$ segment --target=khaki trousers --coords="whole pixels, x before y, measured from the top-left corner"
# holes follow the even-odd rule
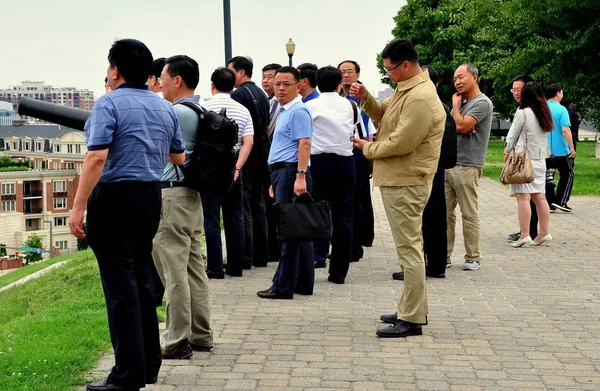
[[[478,213],[478,196],[477,192],[479,180],[482,174],[482,168],[477,167],[457,166],[445,171],[445,190],[447,210],[447,248],[448,258],[452,255],[454,249],[456,217],[455,210],[458,203],[462,217],[464,242],[466,253],[465,260],[475,260],[479,261],[481,258],[480,245],[480,221]]]
[[[200,238],[203,228],[203,213],[199,193],[184,187],[162,189],[162,208],[160,225],[153,242],[153,257],[165,286],[167,299],[166,314],[166,331],[163,336],[164,350],[171,351],[185,341],[208,347],[214,346],[210,327],[209,294],[205,262],[202,260]]]
[[[404,274],[403,292],[398,304],[398,319],[417,324],[426,324],[428,311],[427,294],[425,280],[425,270],[422,235],[422,215],[431,191],[431,185],[423,186],[390,187],[386,186],[380,188],[383,204],[389,223],[396,248],[400,266]]]

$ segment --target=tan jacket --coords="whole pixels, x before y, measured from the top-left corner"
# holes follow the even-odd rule
[[[431,184],[438,165],[446,118],[446,114],[437,93],[436,88],[429,78],[429,73],[427,71],[398,84],[394,94],[383,102],[378,102],[369,94],[362,108],[372,120],[380,124],[377,141],[366,143],[363,150],[365,157],[374,159],[373,168],[374,184],[378,186],[410,186]]]

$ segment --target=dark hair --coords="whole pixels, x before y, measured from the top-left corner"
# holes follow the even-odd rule
[[[329,92],[335,92],[336,88],[341,84],[342,80],[342,74],[340,70],[332,66],[326,66],[319,69],[316,73],[316,81],[319,89],[322,93]]]
[[[404,61],[408,61],[412,63],[418,62],[418,56],[415,48],[411,41],[404,39],[394,39],[386,45],[381,54],[383,59],[389,59],[392,63],[396,64]]]
[[[316,88],[317,87],[316,74],[318,70],[318,68],[315,64],[309,63],[303,63],[296,68],[299,72],[301,80],[303,78],[307,78],[311,87]]]
[[[298,82],[300,81],[300,75],[297,69],[293,67],[289,66],[283,66],[276,71],[276,74],[283,73],[291,73],[294,77],[295,81]]]
[[[215,70],[211,76],[211,82],[213,82],[215,89],[219,91],[227,93],[231,92],[234,88],[235,84],[235,73],[230,69],[226,67],[220,67]]]
[[[513,83],[516,82],[522,82],[525,84],[529,83],[534,81],[533,78],[527,75],[519,75],[513,79]]]
[[[251,78],[252,77],[253,69],[253,64],[252,60],[247,57],[241,56],[237,56],[232,58],[228,61],[228,65],[233,63],[233,68],[237,71],[244,70],[247,76]]]
[[[427,70],[429,74],[429,77],[433,84],[436,85],[439,83],[439,75],[435,68],[434,68],[430,65],[425,65],[421,67],[423,70]]]
[[[140,41],[133,39],[122,39],[114,42],[109,51],[108,60],[111,67],[117,67],[122,77],[126,82],[140,84],[145,84],[151,72],[153,58],[151,53],[145,44]]]
[[[357,73],[360,73],[361,68],[357,62],[353,60],[346,60],[339,63],[337,68],[339,69],[340,68],[342,64],[347,63],[351,63],[354,65],[356,74]]]
[[[275,63],[265,65],[262,69],[262,72],[270,71],[271,70],[275,70],[275,71],[282,67],[280,66],[282,65]]]
[[[558,93],[562,91],[562,87],[558,84],[554,83],[547,85],[545,91],[545,95],[547,99],[551,99],[555,97]]]
[[[194,90],[197,86],[199,82],[199,67],[197,62],[193,59],[185,55],[178,55],[167,58],[165,65],[168,65],[167,69],[167,73],[172,77],[180,76],[188,88]]]
[[[108,79],[106,76],[104,80],[105,85],[109,84],[108,83]]]
[[[528,107],[532,109],[538,121],[541,128],[544,132],[550,132],[553,128],[553,119],[544,96],[544,92],[539,84],[532,82],[527,82],[521,91],[521,99],[520,108],[524,109]]]
[[[156,78],[160,78],[163,69],[166,63],[167,58],[163,57],[154,60],[152,64],[151,76],[155,76]]]

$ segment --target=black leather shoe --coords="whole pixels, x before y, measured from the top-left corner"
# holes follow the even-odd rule
[[[396,272],[392,273],[392,277],[394,280],[398,280],[403,281],[404,279],[404,275],[403,271],[399,271],[401,272]]]
[[[226,268],[224,273],[229,276],[236,277],[242,277],[243,272],[241,271],[239,271],[233,272]]]
[[[158,377],[156,376],[148,376],[144,378],[145,385],[146,384],[156,384],[158,380]]]
[[[253,263],[252,266],[257,267],[267,267],[267,263],[265,262],[261,263]]]
[[[346,279],[338,277],[334,277],[330,275],[328,278],[328,281],[337,284],[344,284]]]
[[[434,273],[432,273],[426,270],[426,275],[427,277],[436,278],[444,278],[447,276],[443,273],[438,273],[440,274]]]
[[[376,331],[377,336],[385,338],[404,338],[410,336],[423,335],[422,326],[399,320],[387,327],[379,329]]]
[[[224,279],[225,277],[224,271],[207,271],[207,277],[210,279]]]
[[[190,348],[194,351],[204,352],[208,352],[212,350],[213,348],[213,346],[209,346],[194,344],[190,342],[189,344]]]
[[[274,292],[269,289],[257,292],[257,295],[262,298],[269,299],[293,299],[293,295],[284,294],[276,292]]]
[[[104,380],[102,381],[88,384],[86,388],[86,391],[139,391],[139,388],[130,388],[117,386],[109,383],[108,384],[108,380]]]
[[[397,312],[393,314],[387,314],[381,315],[380,320],[385,323],[392,324],[398,321],[397,316]]]
[[[322,268],[326,268],[326,264],[324,261],[323,263],[316,262],[314,263],[314,267],[315,269]]]
[[[189,343],[186,342],[184,345],[173,350],[169,351],[163,351],[161,355],[162,359],[168,360],[169,359],[180,359],[178,360],[186,359],[190,359],[193,355],[193,353]]]
[[[520,232],[516,232],[518,233],[509,234],[507,237],[507,241],[510,242],[514,242],[519,240],[521,235]]]
[[[294,294],[298,294],[307,296],[312,295],[313,295],[313,291],[308,291],[300,289],[294,289]]]

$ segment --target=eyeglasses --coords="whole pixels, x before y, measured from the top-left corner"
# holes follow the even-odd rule
[[[289,88],[294,85],[298,84],[299,83],[282,82],[276,82],[275,81],[274,86],[278,88],[282,86],[285,88]]]
[[[515,88],[511,89],[510,88],[510,92],[514,94],[516,92],[520,93],[523,90],[520,88],[513,89]]]
[[[399,67],[405,63],[403,62],[407,62],[405,61],[404,61],[400,63],[393,68],[391,69],[385,68],[385,69],[388,74],[390,74]]]
[[[346,74],[350,75],[354,74],[354,70],[341,70],[342,75],[346,75]]]

